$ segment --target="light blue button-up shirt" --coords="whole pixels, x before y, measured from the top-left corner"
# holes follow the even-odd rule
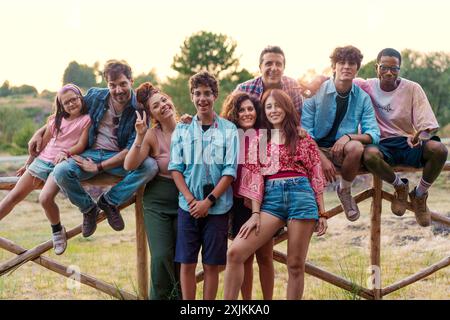
[[[217,185],[222,176],[231,176],[236,179],[237,163],[237,153],[239,149],[239,142],[237,128],[233,123],[220,117],[215,114],[213,125],[204,133],[197,115],[190,124],[179,123],[172,135],[170,155],[169,170],[181,172],[190,191],[196,199],[201,200],[208,196],[203,194],[203,186],[207,184]],[[233,202],[233,194],[231,185],[217,200],[215,205],[209,209],[208,214],[217,215],[226,213],[231,209]],[[181,192],[179,194],[179,205],[184,211],[189,211],[189,207],[186,200]]]
[[[337,91],[333,79],[330,79],[323,83],[318,91],[313,97],[306,99],[303,106],[301,122],[303,127],[316,141],[327,136],[332,127],[336,114],[336,101]],[[353,83],[350,93],[347,111],[336,133],[336,140],[346,134],[358,134],[360,129],[362,134],[369,134],[372,138],[372,144],[379,144],[380,132],[375,115],[371,100],[368,94]]]

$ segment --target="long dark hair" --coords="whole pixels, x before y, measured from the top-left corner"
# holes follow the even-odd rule
[[[61,123],[63,118],[68,118],[70,115],[65,111],[59,96],[68,91],[73,91],[79,98],[81,102],[82,106],[80,112],[83,115],[88,113],[88,109],[83,97],[81,89],[74,84],[70,83],[63,86],[58,92],[55,98],[54,108],[55,112],[49,117],[49,121],[52,117],[55,119],[55,123],[56,137],[57,137],[61,129]]]
[[[252,97],[248,94],[243,92],[236,92],[238,93],[233,93],[228,96],[225,100],[222,107],[221,114],[222,117],[232,122],[239,128],[239,111],[243,102],[247,100],[251,101],[254,107],[256,114],[256,120],[254,125],[254,129],[259,129],[261,121],[261,110],[260,103],[257,99]]]
[[[273,129],[273,125],[268,121],[265,111],[265,105],[268,98],[272,96],[276,102],[278,107],[282,108],[286,114],[282,123],[282,129],[284,133],[285,137],[285,145],[287,145],[289,150],[291,154],[295,153],[297,142],[299,138],[298,133],[298,128],[300,124],[300,117],[298,112],[295,108],[293,103],[290,97],[283,90],[279,89],[270,89],[263,94],[262,101],[262,109],[261,114],[262,128],[269,129],[267,133],[268,140],[270,137],[270,129]]]

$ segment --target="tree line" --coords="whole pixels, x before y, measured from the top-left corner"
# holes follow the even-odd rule
[[[240,67],[239,58],[236,53],[237,43],[227,35],[204,31],[200,31],[187,38],[180,47],[180,51],[173,57],[172,68],[178,74],[173,77],[168,77],[164,82],[159,79],[154,69],[134,76],[134,88],[144,82],[150,81],[172,97],[173,101],[180,113],[196,113],[191,102],[187,83],[190,76],[201,70],[207,70],[213,74],[219,79],[220,89],[217,106],[221,106],[224,99],[238,84],[256,76],[244,68]],[[406,49],[402,53],[402,62],[400,76],[417,82],[422,86],[426,93],[441,126],[443,127],[450,122],[450,53],[442,52],[423,53]],[[91,66],[73,61],[65,68],[62,79],[62,84],[72,82],[85,89],[92,87],[107,87],[101,73],[100,63],[96,62]],[[11,87],[7,80],[0,88],[0,97],[27,95],[37,96],[38,92],[33,86],[25,85],[18,87]],[[10,133],[6,134],[7,123],[9,116],[0,113],[0,142],[13,141],[13,137]],[[375,69],[376,60],[372,60],[362,66],[358,75],[363,78],[371,78],[376,76]],[[19,127],[16,123],[15,129],[24,127],[22,135],[26,137],[33,128],[29,122]],[[56,93],[45,90],[38,96],[53,99]],[[299,76],[300,81],[317,73],[310,70],[307,75]],[[16,119],[28,116],[25,114],[13,115]],[[23,138],[16,138],[18,143],[27,139]],[[14,109],[7,111],[14,114]]]

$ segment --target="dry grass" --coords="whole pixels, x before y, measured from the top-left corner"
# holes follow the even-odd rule
[[[397,217],[390,213],[389,203],[383,201],[382,226],[382,285],[386,286],[418,271],[450,254],[449,229],[440,228],[436,224],[429,228],[422,228],[417,225],[412,212],[407,212],[404,217]],[[115,232],[105,223],[101,224],[93,237],[86,239],[79,236],[71,240],[65,254],[59,258],[49,251],[48,256],[66,265],[76,266],[82,271],[100,278],[132,293],[136,293],[136,262],[134,208],[128,208],[123,211],[127,229],[119,233]],[[366,287],[369,262],[369,217],[370,201],[367,200],[359,205],[362,213],[360,220],[350,224],[342,214],[329,220],[329,232],[322,238],[313,237],[309,251],[308,261],[322,268],[335,273]],[[0,277],[0,299],[111,299],[110,297],[84,285],[73,288],[67,279],[33,263],[28,263],[10,275]],[[28,249],[50,238],[50,227],[37,201],[37,195],[35,191],[7,217],[0,224],[0,235],[9,239]],[[450,268],[446,268],[419,282],[386,296],[385,299],[448,299],[450,295]],[[358,299],[354,295],[307,275],[304,299]],[[446,172],[439,180],[430,193],[429,205],[433,210],[450,215],[450,200],[448,193],[450,189],[449,176]],[[63,222],[69,229],[81,223],[81,214],[66,200],[59,197],[58,202],[62,212]],[[275,298],[280,300],[285,298],[287,274],[286,267],[276,263]],[[258,299],[262,297],[255,263],[254,297]],[[328,192],[325,197],[328,209],[338,203],[334,192]],[[14,256],[0,249],[0,262]],[[223,274],[221,274],[218,299],[223,298]],[[286,244],[277,245],[276,249],[285,252]],[[198,285],[198,299],[202,294],[202,286]]]

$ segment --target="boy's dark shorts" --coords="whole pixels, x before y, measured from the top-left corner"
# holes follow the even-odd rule
[[[227,252],[228,221],[229,213],[218,215],[208,215],[204,218],[196,219],[190,216],[189,212],[179,208],[178,211],[178,229],[176,245],[175,261],[179,263],[188,264],[197,263],[200,248],[202,248],[202,263],[210,265],[225,265]]]
[[[378,148],[383,155],[386,162],[391,166],[402,165],[420,168],[424,167],[425,161],[423,158],[423,151],[427,141],[425,141],[419,146],[415,148],[412,148],[408,145],[406,137],[395,137],[382,140],[378,145],[369,145],[366,147],[374,147]],[[430,140],[439,141],[440,143],[440,138],[437,136],[433,136]]]

